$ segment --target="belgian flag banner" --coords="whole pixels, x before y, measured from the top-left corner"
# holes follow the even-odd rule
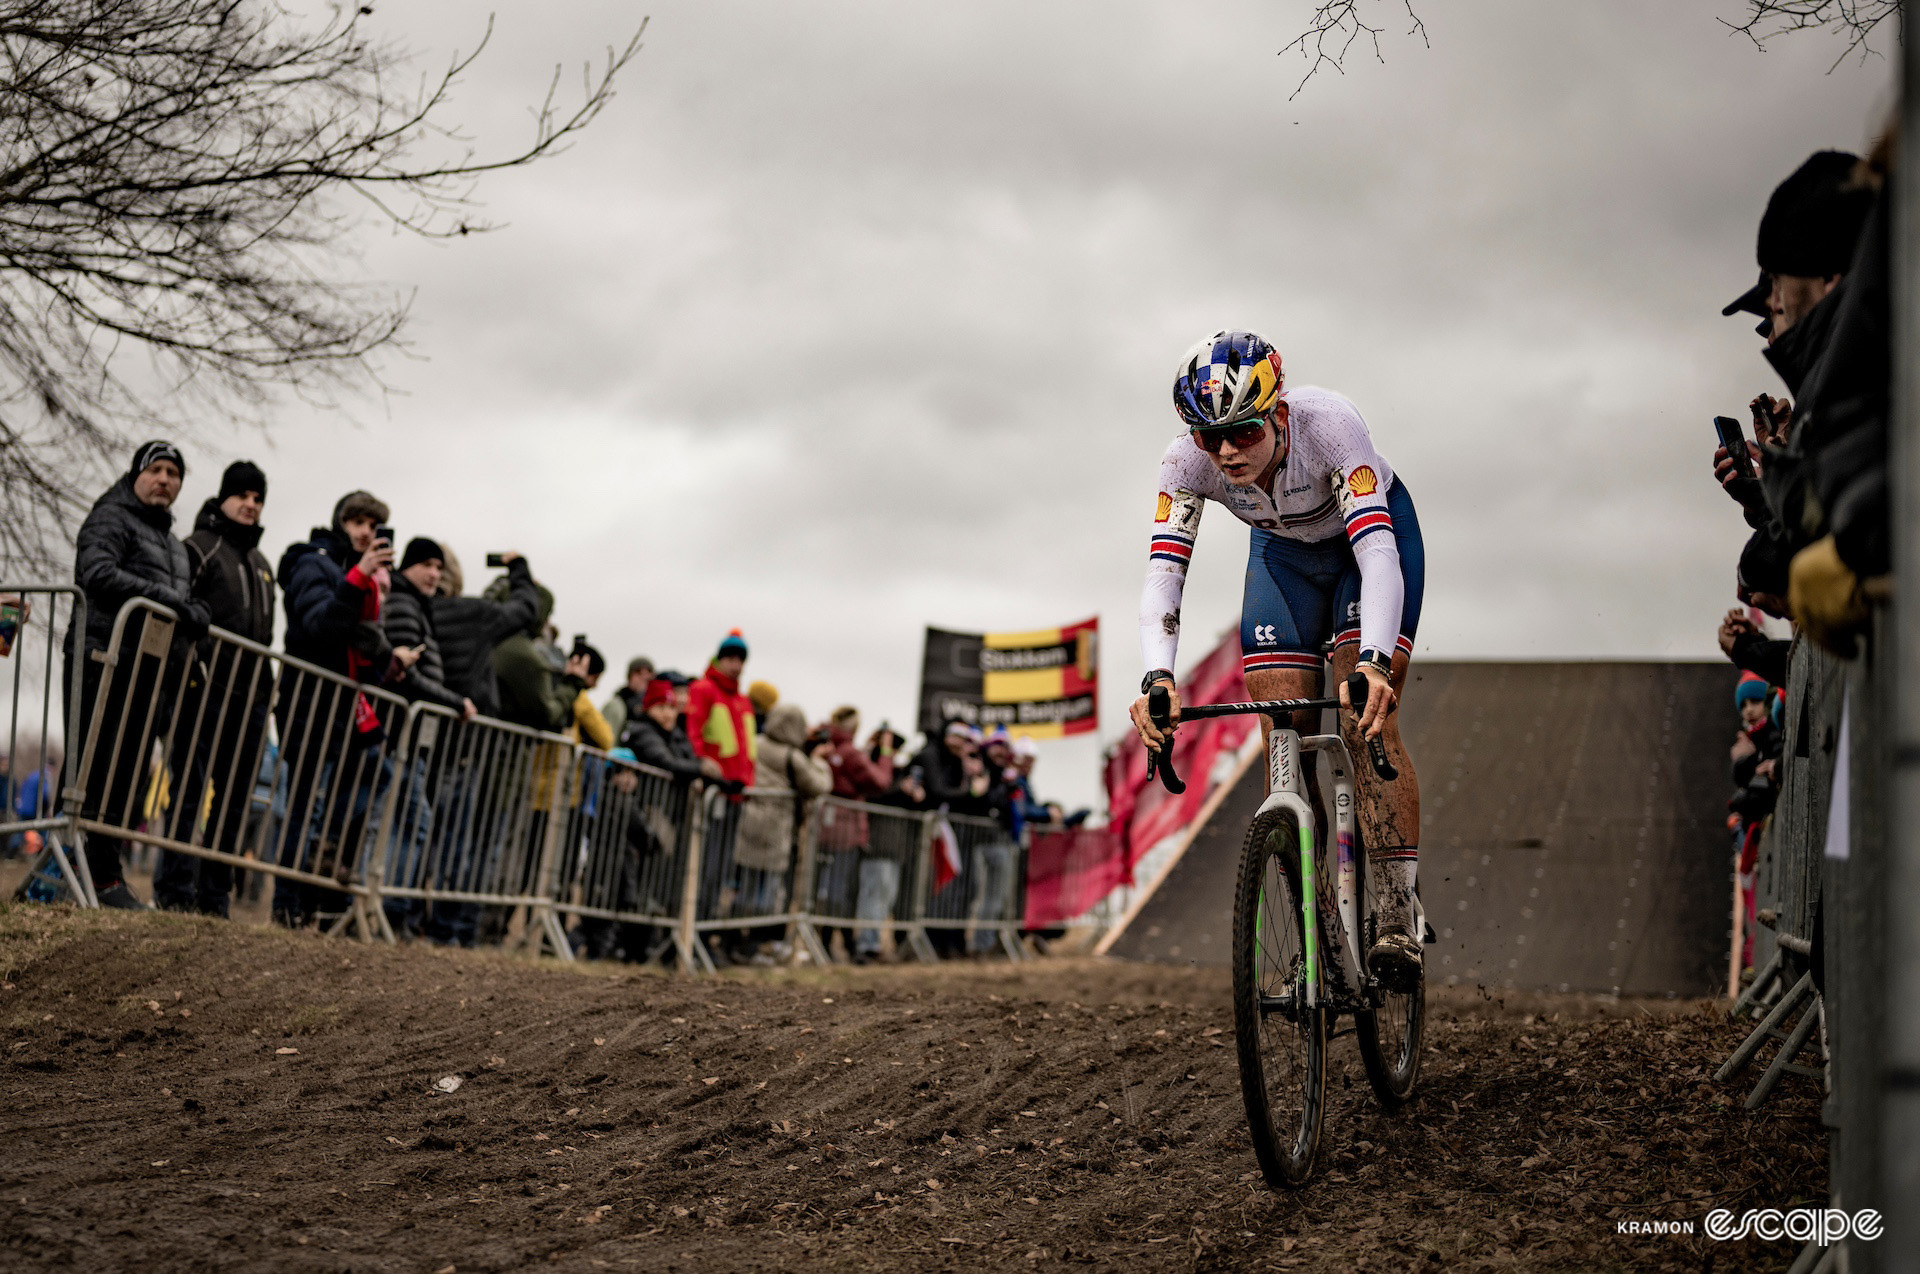
[[[1091,732],[1097,728],[1098,617],[1057,628],[1019,632],[959,633],[929,627],[926,631],[918,726],[936,738],[949,721],[959,719],[987,730],[1003,726],[1013,733],[1043,739]]]

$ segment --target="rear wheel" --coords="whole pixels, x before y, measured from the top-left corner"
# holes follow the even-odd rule
[[[1380,990],[1378,1008],[1356,1014],[1356,1040],[1368,1080],[1381,1104],[1389,1110],[1397,1109],[1410,1099],[1418,1082],[1423,1046],[1424,1010],[1424,967],[1419,982],[1407,993]],[[1367,925],[1369,945],[1374,938],[1375,922],[1371,916]],[[1368,900],[1380,897],[1369,878]]]
[[[1277,1187],[1301,1184],[1311,1171],[1323,1117],[1327,1045],[1327,1020],[1324,1005],[1307,1006],[1308,969],[1300,892],[1300,830],[1293,813],[1272,810],[1254,818],[1243,848],[1235,905],[1233,940],[1233,976],[1236,1035],[1242,1087],[1255,1153],[1266,1180]]]

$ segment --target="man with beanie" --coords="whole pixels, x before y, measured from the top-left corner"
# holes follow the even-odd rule
[[[244,846],[252,793],[264,745],[273,673],[270,661],[236,643],[207,640],[190,668],[180,727],[175,730],[171,770],[183,779],[169,815],[168,837],[238,855]],[[187,542],[193,596],[207,603],[211,626],[265,647],[272,643],[275,612],[274,576],[259,546],[267,480],[259,466],[243,459],[225,469],[217,495],[203,504]],[[233,878],[230,864],[162,850],[154,878],[155,903],[163,908],[226,917]],[[204,832],[198,825],[201,811],[206,813]]]
[[[1872,189],[1856,179],[1860,158],[1841,151],[1821,151],[1811,156],[1772,192],[1757,233],[1756,256],[1761,270],[1759,283],[1723,308],[1723,315],[1745,312],[1763,316],[1759,330],[1767,339],[1764,355],[1796,398],[1832,343],[1836,319],[1848,290],[1845,278],[1876,200]],[[1741,507],[1754,533],[1741,556],[1738,577],[1743,595],[1767,599],[1770,610],[1784,611],[1790,561],[1807,540],[1799,528],[1798,501],[1782,498],[1799,467],[1789,442],[1793,419],[1805,418],[1790,402],[1762,395],[1754,400],[1754,411],[1766,429],[1754,449],[1758,479],[1741,478],[1723,448],[1714,451],[1715,476]]]
[[[286,599],[286,654],[355,682],[396,682],[418,656],[414,648],[393,648],[379,622],[382,596],[389,583],[394,547],[375,532],[391,516],[385,502],[358,489],[338,500],[328,527],[315,527],[309,541],[289,546],[280,562],[279,582]],[[279,864],[308,871],[333,868],[322,848],[336,848],[342,860],[356,851],[384,760],[371,755],[385,743],[385,726],[368,700],[348,686],[290,671],[281,681],[274,710],[288,779],[288,813],[276,856]],[[276,880],[272,918],[290,927],[300,927],[333,900],[314,887]]]
[[[130,624],[104,694],[102,738],[110,741],[96,749],[81,800],[79,816],[130,827],[148,770],[146,758],[153,738],[165,730],[164,707],[153,714],[144,733],[133,723],[122,733],[116,728],[129,706],[148,703],[161,677],[175,684],[188,644],[206,634],[209,607],[191,594],[191,573],[186,546],[171,534],[173,506],[187,469],[181,451],[168,441],[152,441],[138,448],[126,473],[96,501],[77,532],[74,580],[86,597],[85,629],[68,628],[64,650],[67,671],[61,686],[71,687],[73,660],[81,661],[81,731],[90,731],[107,664],[103,661],[119,609],[133,598],[146,598],[170,608],[178,615],[173,649],[163,672],[135,656],[145,626]],[[134,910],[144,906],[123,883],[120,839],[91,833],[85,837],[86,860],[101,905]],[[75,759],[84,755],[84,737],[68,748]],[[165,706],[175,697],[163,687],[155,701]]]
[[[714,760],[720,768],[723,781],[737,785],[735,791],[751,784],[755,775],[757,754],[756,727],[752,702],[740,690],[740,679],[749,650],[740,630],[734,629],[723,639],[704,676],[692,683],[687,706],[687,733],[697,754]]]
[[[397,649],[415,649],[419,654],[395,688],[408,700],[432,704],[459,714],[463,722],[477,715],[474,702],[445,685],[442,654],[433,623],[432,600],[438,590],[444,568],[444,553],[437,541],[418,536],[406,545],[383,607],[381,621],[388,641]],[[418,736],[402,777],[404,785],[395,806],[398,823],[386,868],[387,882],[408,887],[421,887],[434,815],[433,791],[441,786],[436,755],[452,755],[443,731]],[[384,908],[390,925],[401,938],[420,935],[427,910],[421,899],[390,899]],[[433,883],[448,885],[452,881],[444,879]]]

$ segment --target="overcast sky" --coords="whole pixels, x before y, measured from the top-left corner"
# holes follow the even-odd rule
[[[1303,64],[1274,55],[1303,24],[1309,3],[978,3],[944,6],[663,0],[607,114],[567,154],[482,186],[497,233],[443,245],[365,232],[365,277],[415,290],[410,356],[385,364],[398,395],[343,416],[288,407],[268,443],[235,436],[221,456],[197,455],[181,507],[196,508],[233,455],[255,456],[271,472],[267,546],[274,556],[356,485],[388,499],[399,534],[444,537],[478,578],[486,551],[519,548],[556,593],[562,633],[587,631],[617,665],[636,652],[696,672],[732,626],[753,645],[748,676],[769,678],[817,719],[842,700],[902,723],[912,716],[924,624],[967,630],[1045,627],[1098,613],[1105,629],[1103,738],[1117,731],[1140,671],[1134,623],[1159,454],[1178,427],[1167,392],[1180,353],[1219,326],[1260,329],[1283,350],[1291,383],[1328,385],[1354,398],[1419,507],[1431,564],[1419,657],[1707,657],[1744,527],[1708,477],[1712,418],[1777,387],[1746,321],[1717,314],[1754,277],[1753,232],[1768,190],[1814,148],[1863,146],[1890,98],[1887,61],[1830,67],[1841,48],[1821,35],[1782,38],[1762,53],[1715,21],[1738,3],[1425,3],[1430,48],[1403,36],[1388,4],[1384,65],[1358,55],[1290,100]],[[623,41],[641,15],[627,4],[499,4],[494,40],[453,104],[482,149],[517,142],[552,69]],[[1237,619],[1247,532],[1217,508],[1204,523],[1187,596],[1187,658]],[[484,22],[473,5],[443,1],[377,7],[370,23],[407,41],[427,68],[475,42]],[[1092,743],[1049,744],[1040,787],[1080,801],[1095,791]]]

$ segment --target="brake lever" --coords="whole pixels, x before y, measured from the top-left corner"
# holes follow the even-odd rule
[[[1378,736],[1365,736],[1366,747],[1372,768],[1380,779],[1390,782],[1397,779],[1398,771],[1387,758],[1382,739]],[[1363,714],[1370,695],[1368,678],[1363,673],[1356,671],[1349,676],[1346,685],[1349,707],[1357,719]]]
[[[1149,765],[1148,776],[1150,781],[1157,775],[1168,792],[1177,795],[1185,792],[1187,786],[1174,770],[1172,755],[1171,699],[1165,682],[1156,682],[1148,693],[1148,711],[1151,722],[1168,737],[1165,746],[1159,749],[1148,749]]]

